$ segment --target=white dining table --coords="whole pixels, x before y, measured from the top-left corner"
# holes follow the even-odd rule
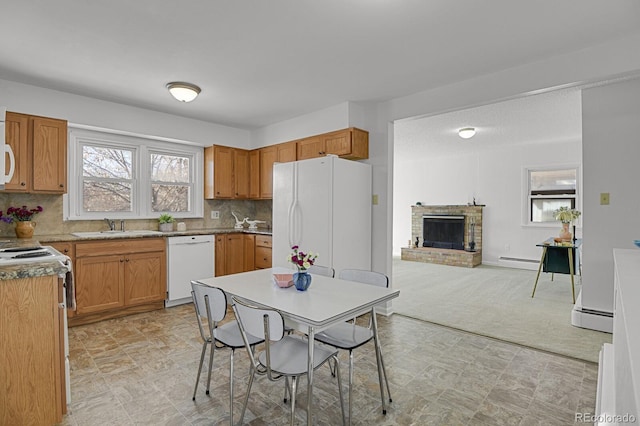
[[[399,296],[399,290],[380,287],[318,275],[313,275],[311,287],[305,291],[298,291],[295,287],[281,288],[274,283],[273,270],[269,268],[259,270],[197,280],[203,284],[222,289],[227,295],[237,297],[262,307],[277,310],[284,318],[287,324],[308,335],[308,379],[307,424],[312,426],[313,358],[315,333],[337,324],[368,312],[373,312],[375,307]],[[371,315],[376,351],[380,349],[375,315]]]

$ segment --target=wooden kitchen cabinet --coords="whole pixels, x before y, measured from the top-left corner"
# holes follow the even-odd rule
[[[272,265],[272,237],[267,235],[257,235],[255,239],[255,269],[259,269],[270,268]]]
[[[215,237],[215,276],[220,276],[243,272],[250,271],[255,269],[255,254],[254,250],[255,242],[255,235],[242,233],[232,233],[228,234],[220,234]]]
[[[14,192],[60,194],[66,193],[67,183],[67,122],[63,120],[27,115],[7,111],[5,136],[7,144],[11,146],[15,156],[16,162],[13,178],[5,184],[5,191]]]
[[[256,199],[260,198],[260,181],[261,177],[260,172],[260,149],[256,149],[249,152],[249,199]]]
[[[64,346],[61,299],[62,291],[57,275],[52,275],[0,281],[0,334],[2,341],[0,348],[0,376],[5,390],[0,393],[0,425],[48,425],[60,423],[66,410],[64,363]]]
[[[346,159],[357,160],[368,158],[368,132],[357,128],[350,128],[314,136],[297,141],[297,159],[300,160],[319,157],[331,154],[339,156]]]
[[[260,159],[259,163],[260,171],[260,199],[269,199],[273,197],[273,166],[275,162],[285,162],[296,161],[297,157],[296,141],[293,141],[270,146],[260,149]]]
[[[140,312],[163,308],[166,295],[166,244],[164,238],[142,238],[79,242],[75,243],[75,256],[76,315],[69,318],[70,325],[78,325]]]
[[[249,197],[250,176],[249,171],[250,166],[249,161],[249,151],[241,149],[217,145],[205,148],[205,199],[245,199]]]

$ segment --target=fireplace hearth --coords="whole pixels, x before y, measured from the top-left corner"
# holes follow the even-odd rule
[[[416,205],[411,207],[412,215],[411,241],[416,241],[414,246],[401,249],[401,256],[402,260],[408,260],[457,266],[474,267],[482,264],[482,229],[483,205],[446,205],[432,206]]]

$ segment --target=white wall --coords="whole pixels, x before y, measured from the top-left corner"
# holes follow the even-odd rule
[[[66,119],[70,125],[78,124],[159,137],[181,140],[203,146],[217,144],[248,148],[250,141],[250,131],[191,119],[72,94],[4,80],[0,80],[0,104],[10,111]]]
[[[410,206],[419,201],[424,205],[462,205],[473,202],[475,196],[477,203],[487,205],[483,210],[483,263],[496,264],[500,256],[537,260],[540,256],[540,249],[534,245],[559,233],[560,224],[554,224],[544,227],[522,226],[525,190],[523,179],[523,168],[536,167],[578,165],[582,157],[580,139],[570,142],[528,143],[484,148],[480,146],[454,154],[440,155],[436,151],[424,158],[394,164],[394,223],[393,254],[399,256],[401,247],[406,247],[411,235]]]
[[[583,121],[584,213],[583,224],[584,230],[582,308],[613,312],[613,248],[633,248],[633,239],[640,239],[640,191],[637,172],[640,159],[640,141],[637,130],[640,119],[640,79],[627,81],[589,89],[583,91]],[[600,195],[603,191],[610,193],[610,205],[600,205]]]

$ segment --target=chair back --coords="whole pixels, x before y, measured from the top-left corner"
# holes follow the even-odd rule
[[[232,307],[234,311],[248,355],[256,372],[261,375],[266,374],[269,380],[275,381],[282,376],[272,374],[271,367],[271,349],[270,342],[282,340],[284,336],[285,327],[283,318],[280,313],[274,310],[264,309],[249,304],[237,298],[232,296]],[[264,340],[265,346],[265,358],[264,367],[261,367],[261,363],[254,353],[254,348],[249,341],[247,337],[249,334]]]
[[[284,320],[280,313],[274,310],[260,308],[249,304],[237,298],[232,296],[232,306],[241,330],[258,338],[273,341],[280,341],[284,335]]]
[[[309,273],[313,274],[326,276],[332,278],[335,276],[335,272],[333,268],[324,266],[316,265],[312,265],[308,270]]]
[[[191,280],[192,293],[191,292],[198,323],[201,335],[205,341],[213,338],[213,331],[216,327],[218,322],[222,321],[226,315],[227,304],[226,295],[221,289],[208,286]],[[207,326],[210,333],[207,335],[204,330],[203,318],[207,318]]]
[[[382,287],[388,288],[389,284],[389,278],[384,274],[372,271],[355,269],[342,269],[339,274],[339,278],[345,280],[354,281],[377,286]]]

